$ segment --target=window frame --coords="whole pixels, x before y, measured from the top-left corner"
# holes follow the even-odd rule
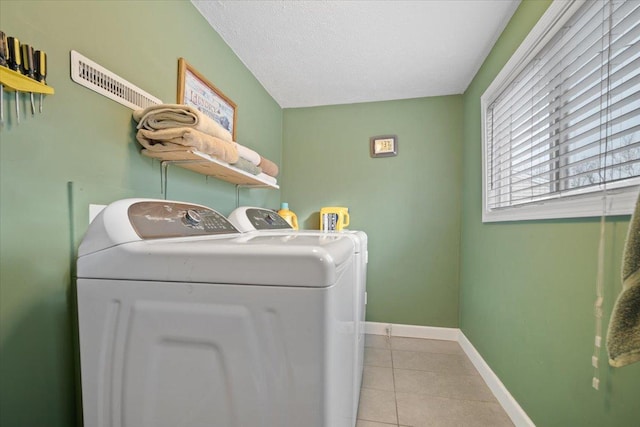
[[[535,202],[495,209],[488,208],[487,203],[487,174],[490,158],[488,150],[486,122],[488,108],[499,95],[545,46],[587,0],[555,0],[485,91],[481,97],[482,157],[482,222],[493,222],[551,219],[592,217],[604,215],[630,215],[633,211],[640,187],[640,177],[622,182],[605,183],[606,190],[595,191],[591,188],[576,190],[569,195],[563,194]]]

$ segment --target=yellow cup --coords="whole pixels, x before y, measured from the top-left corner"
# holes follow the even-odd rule
[[[350,219],[347,207],[323,207],[320,211],[320,230],[325,231],[338,231],[342,230],[348,226],[350,222]]]

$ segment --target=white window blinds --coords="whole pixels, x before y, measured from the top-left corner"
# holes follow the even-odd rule
[[[500,90],[483,96],[484,120],[484,175],[485,212],[509,209],[522,206],[548,204],[560,198],[581,196],[586,193],[640,184],[640,2],[633,0],[591,0],[574,4],[570,18],[546,35],[544,45],[522,63],[513,77],[501,85]]]

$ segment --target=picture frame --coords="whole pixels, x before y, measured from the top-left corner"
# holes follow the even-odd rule
[[[236,140],[237,117],[237,105],[219,89],[194,68],[183,58],[179,58],[178,63],[178,80],[177,103],[192,106],[211,118],[231,133],[234,141]]]
[[[398,155],[398,139],[396,135],[384,135],[382,136],[375,136],[370,138],[370,156],[373,158],[386,157],[390,157]]]

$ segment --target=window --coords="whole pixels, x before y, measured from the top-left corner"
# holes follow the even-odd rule
[[[600,216],[605,208],[607,214],[631,214],[640,184],[640,1],[618,0],[561,1],[556,0],[482,97],[483,131],[483,222],[531,219]]]

